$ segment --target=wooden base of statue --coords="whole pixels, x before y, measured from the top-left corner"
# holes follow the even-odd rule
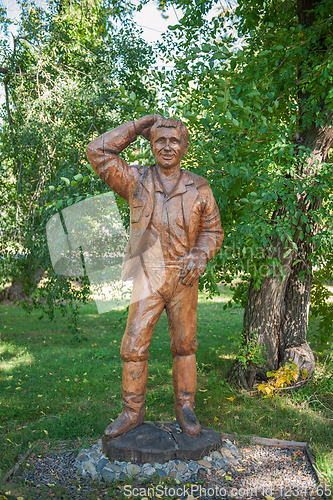
[[[217,449],[221,443],[222,437],[220,433],[215,430],[203,426],[200,434],[196,437],[190,436],[183,432],[176,420],[168,422],[147,422],[118,438],[111,440],[104,436],[102,438],[103,450],[110,460],[126,461],[140,464],[147,463],[163,463],[173,459],[184,460],[196,460],[206,456],[210,452]]]

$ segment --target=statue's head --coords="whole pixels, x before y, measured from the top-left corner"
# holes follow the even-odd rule
[[[164,168],[171,168],[180,163],[181,159],[187,152],[189,145],[189,135],[187,127],[178,119],[160,117],[150,129],[150,143],[152,152],[155,157],[156,163]]]

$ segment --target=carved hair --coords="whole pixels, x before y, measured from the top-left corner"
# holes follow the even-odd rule
[[[152,141],[154,134],[158,128],[171,128],[180,129],[181,136],[184,143],[187,144],[189,143],[189,133],[187,128],[180,120],[173,118],[168,118],[160,117],[154,124],[151,128],[150,131],[150,141]]]

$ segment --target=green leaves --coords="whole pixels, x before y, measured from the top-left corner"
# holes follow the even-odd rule
[[[21,2],[22,15],[17,17],[17,38],[14,43],[4,23],[0,21],[2,32],[0,51],[4,67],[12,68],[7,82],[8,106],[1,109],[2,130],[1,135],[2,152],[5,160],[0,167],[0,203],[5,209],[6,227],[1,227],[7,237],[0,241],[0,254],[4,255],[10,247],[14,254],[21,253],[28,256],[24,267],[16,261],[4,269],[1,262],[0,277],[7,282],[15,276],[26,283],[29,290],[35,290],[31,300],[34,306],[48,311],[51,317],[56,307],[64,312],[79,300],[84,300],[90,294],[86,283],[79,291],[72,290],[69,278],[56,275],[53,271],[48,252],[45,227],[50,217],[67,206],[108,189],[87,164],[84,148],[96,135],[132,119],[153,106],[157,84],[150,72],[154,59],[151,47],[141,38],[131,19],[131,2],[98,0],[93,2],[65,4],[59,9],[56,3],[45,10],[42,5],[37,11]],[[35,270],[43,268],[50,278],[43,285],[43,289],[36,289],[36,282],[31,283]],[[19,76],[14,68],[21,68]]]
[[[209,52],[213,49],[214,49],[214,46],[211,45],[206,43],[203,43],[202,46],[202,50],[204,53],[208,53]]]
[[[88,170],[92,173],[96,175],[93,169],[89,163],[85,163],[87,164],[85,165]]]
[[[201,103],[205,108],[209,108],[210,105],[208,100],[207,99],[203,99],[202,98]]]
[[[224,248],[233,252],[221,251],[216,258],[215,272],[220,280],[232,280],[235,276],[245,279],[251,277],[258,289],[265,276],[286,276],[281,262],[285,258],[291,264],[304,262],[297,258],[307,244],[312,245],[315,223],[328,229],[320,230],[315,242],[317,252],[311,256],[316,260],[321,251],[321,242],[332,228],[332,220],[327,210],[311,209],[313,203],[331,190],[327,181],[333,173],[325,173],[323,164],[309,168],[311,152],[307,146],[306,130],[314,130],[316,122],[324,116],[319,110],[319,89],[332,73],[325,58],[326,71],[316,60],[323,57],[323,53],[313,51],[319,32],[325,38],[328,34],[321,31],[326,20],[318,14],[318,23],[307,30],[299,27],[295,5],[282,2],[274,13],[270,4],[258,4],[247,0],[238,7],[238,18],[230,12],[202,25],[194,24],[195,16],[191,18],[192,7],[187,5],[187,11],[177,31],[178,40],[173,39],[172,51],[178,47],[172,86],[171,98],[183,103],[184,115],[188,120],[192,137],[190,151],[184,159],[184,166],[207,178],[218,201],[225,234]],[[305,101],[301,121],[298,106],[301,87],[309,98]],[[242,41],[223,31],[227,23],[232,24]],[[304,82],[300,81],[294,69],[304,61]],[[186,55],[184,59],[182,49],[186,44]],[[326,83],[326,92],[321,98],[330,94]],[[245,254],[236,249],[247,248]],[[204,40],[200,47],[198,40]]]
[[[293,250],[292,248],[291,248],[287,250],[283,256],[283,258],[287,258]]]

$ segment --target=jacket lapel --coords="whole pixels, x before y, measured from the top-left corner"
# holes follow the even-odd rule
[[[193,206],[198,195],[198,190],[191,175],[186,171],[183,172],[184,178],[184,183],[186,187],[186,192],[183,196],[184,210],[184,215],[187,233],[187,234],[191,234],[190,231],[190,225]]]
[[[130,229],[130,249],[132,256],[135,256],[141,243],[141,239],[149,223],[153,212],[154,202],[153,195],[154,197],[154,186],[152,176],[152,167],[145,167],[147,168],[142,168],[139,181],[140,183],[139,189],[133,194],[131,210],[135,208],[140,211],[140,216],[135,223],[131,222]]]
[[[152,171],[153,166],[151,166],[142,169],[141,177],[140,182],[143,187],[146,191],[146,194],[151,200],[154,192],[154,187]]]

